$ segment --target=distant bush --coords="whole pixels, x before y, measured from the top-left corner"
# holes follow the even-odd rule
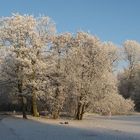
[[[134,109],[134,104],[132,100],[130,99],[124,99],[121,95],[117,94],[107,94],[104,98],[97,102],[94,102],[93,106],[92,109],[93,107],[93,112],[100,113],[98,114],[105,115],[109,115],[110,113],[114,115],[119,114],[126,114],[133,111]]]

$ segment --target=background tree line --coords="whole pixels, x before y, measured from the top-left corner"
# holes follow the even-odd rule
[[[127,113],[135,108],[135,109],[139,110],[139,72],[140,44],[135,41],[126,41],[121,49],[112,43],[110,42],[103,42],[98,38],[86,32],[77,32],[76,34],[66,33],[57,34],[55,24],[50,18],[44,16],[36,18],[29,15],[23,15],[15,14],[10,17],[6,17],[0,18],[0,94],[0,110],[14,110],[23,111],[23,117],[26,118],[26,112],[30,112],[35,116],[39,116],[39,112],[46,110],[51,117],[55,119],[60,117],[62,113],[80,120],[82,119],[85,112],[94,112],[102,114],[106,114],[110,113],[115,114]],[[120,61],[126,61],[122,62],[127,66],[120,72],[118,72],[119,66],[117,66]]]

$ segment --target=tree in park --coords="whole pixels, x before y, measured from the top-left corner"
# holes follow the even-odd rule
[[[59,35],[59,36],[55,38],[52,45],[53,47],[56,60],[55,59],[56,65],[57,67],[55,68],[59,76],[59,79],[60,79],[66,82],[58,81],[60,82],[57,87],[56,89],[61,88],[61,93],[59,89],[58,91],[59,91],[58,97],[62,97],[64,98],[62,99],[67,101],[73,96],[75,103],[75,118],[79,120],[83,119],[83,115],[87,109],[89,105],[93,103],[97,100],[104,97],[104,95],[109,93],[113,91],[111,90],[116,90],[116,86],[114,82],[113,73],[113,66],[117,59],[116,51],[116,47],[113,44],[109,43],[103,43],[97,38],[87,33],[82,32],[78,32],[76,35],[72,35],[68,33],[66,34]],[[63,104],[54,96],[56,98],[52,98],[58,101],[58,103],[55,107],[55,109],[59,106],[63,107]],[[108,80],[108,78],[110,79],[112,80]],[[63,78],[62,77],[63,74]]]
[[[139,91],[140,91],[139,84],[140,76],[139,78],[140,66],[140,43],[136,41],[132,40],[128,40],[123,43],[123,50],[124,58],[126,65],[123,71],[118,74],[119,84],[119,93],[125,98],[130,98],[134,100],[135,104],[135,106],[136,110],[140,110],[139,101],[140,100]]]
[[[46,65],[41,57],[43,48],[47,47],[51,39],[51,36],[53,36],[55,32],[55,28],[54,24],[50,18],[48,17],[44,17],[34,18],[33,16],[25,15],[14,14],[13,16],[9,17],[5,17],[0,19],[1,24],[0,25],[0,41],[1,45],[8,48],[10,52],[5,59],[4,64],[3,62],[4,68],[4,72],[6,76],[7,80],[11,80],[16,86],[16,92],[21,98],[22,96],[23,108],[23,117],[26,118],[26,115],[24,107],[24,102],[26,95],[30,93],[32,100],[33,115],[38,117],[38,114],[36,102],[37,94],[39,94],[42,87],[41,83],[39,82],[43,80],[43,72],[46,68]]]

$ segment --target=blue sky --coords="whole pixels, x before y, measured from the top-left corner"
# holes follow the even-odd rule
[[[115,43],[116,44],[122,44],[125,40],[129,39],[136,40],[140,42],[140,0],[0,0],[0,16],[9,16],[13,13],[28,14],[32,14],[36,16],[40,14],[50,16],[55,22],[57,27],[57,31],[60,32],[69,32],[67,31],[74,33],[79,30],[88,31],[93,34],[97,36],[103,41],[111,41]]]

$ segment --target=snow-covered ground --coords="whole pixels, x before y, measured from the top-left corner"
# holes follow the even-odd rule
[[[97,116],[87,115],[85,119],[81,121],[71,120],[69,120],[69,124],[60,124],[60,122],[67,121],[67,120],[52,120],[29,117],[29,120],[24,120],[19,117],[20,118],[12,117],[7,117],[0,120],[0,140],[140,140],[140,115],[126,116],[115,116],[110,118]]]

